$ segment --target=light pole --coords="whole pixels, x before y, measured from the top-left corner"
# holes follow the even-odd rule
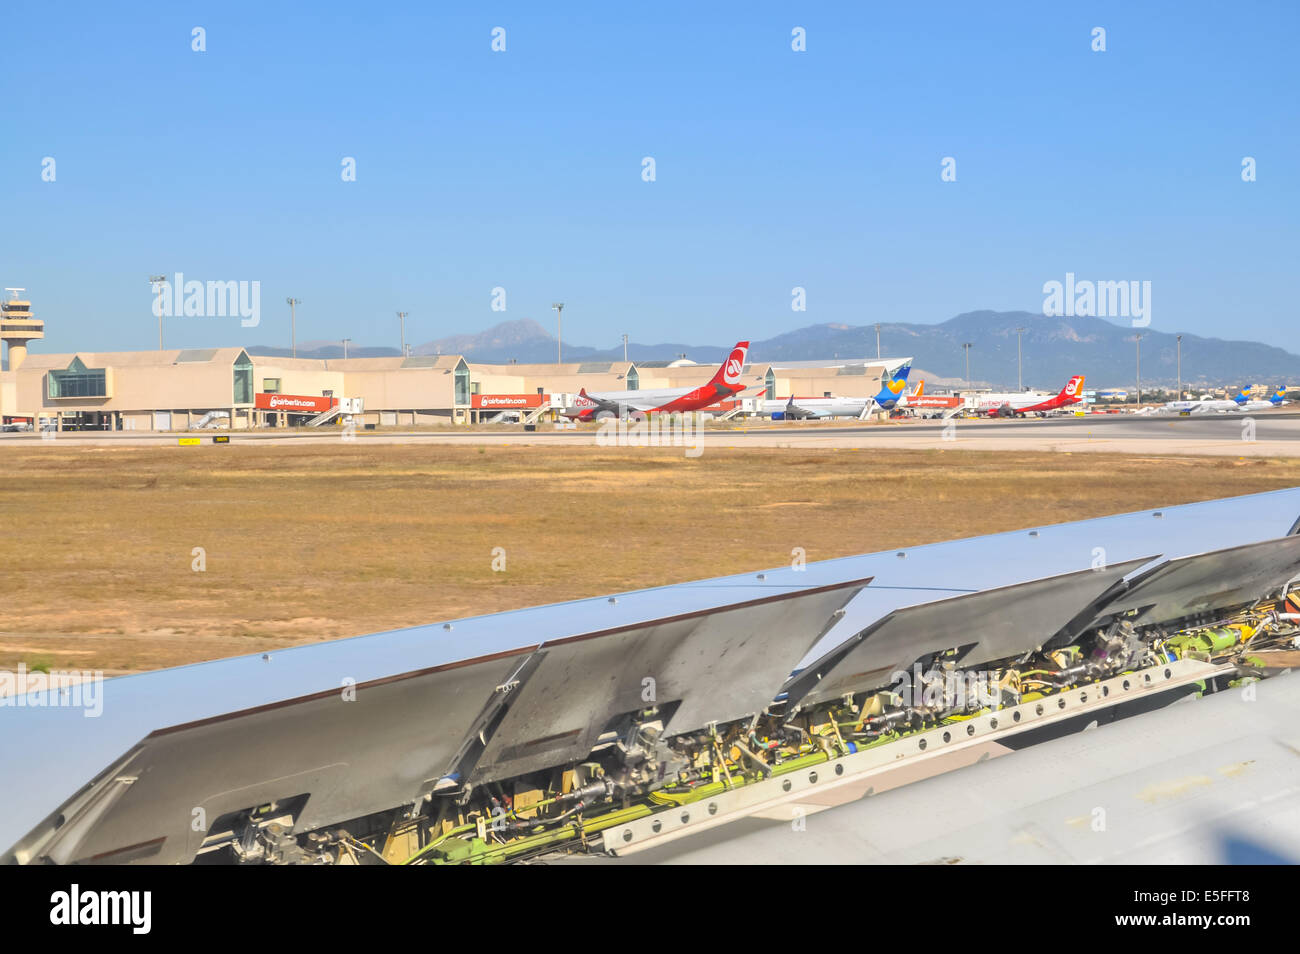
[[[151,275],[149,279],[150,284],[154,287],[158,312],[158,318],[159,350],[163,351],[163,311],[161,299],[161,294],[162,286],[166,281],[166,277],[162,275]]]
[[[285,302],[290,305],[291,311],[291,349],[292,357],[296,358],[296,305],[303,302],[299,299],[288,297]]]
[[[406,347],[404,325],[405,319],[410,312],[402,311],[397,311],[396,313],[399,320],[401,331],[401,353],[404,358],[406,355]]]
[[[1140,408],[1141,402],[1141,387],[1140,364],[1140,342],[1142,338],[1142,333],[1136,333],[1135,337],[1136,347],[1136,369],[1137,377],[1136,382],[1137,386],[1136,403],[1136,408]]]
[[[562,364],[562,311],[564,306],[564,302],[555,302],[550,306],[557,311],[557,364]]]
[[[1017,338],[1017,356],[1018,378],[1018,391],[1023,391],[1022,370],[1022,348],[1021,335],[1025,332],[1026,328],[1016,328]]]
[[[623,333],[622,337],[624,357],[624,363],[627,363],[628,359],[628,335]]]
[[[343,357],[345,361],[348,356],[348,345],[352,339],[348,338],[342,339],[343,351]]]
[[[1183,336],[1180,334],[1176,336],[1177,348],[1177,369],[1178,389],[1177,400],[1183,400],[1183,394],[1181,384],[1181,342]]]
[[[969,352],[973,344],[968,342],[962,345],[965,355],[965,367],[966,371],[965,375],[966,379],[966,390],[970,390]]]
[[[877,344],[877,355],[878,361],[881,357],[881,346],[880,333],[881,325],[877,322],[874,326]]]

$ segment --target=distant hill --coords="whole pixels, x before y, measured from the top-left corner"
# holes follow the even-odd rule
[[[962,342],[970,342],[970,375],[976,381],[986,381],[998,387],[1014,387],[1017,381],[1017,328],[1023,328],[1023,383],[1047,389],[1060,388],[1072,374],[1085,373],[1091,386],[1127,386],[1136,383],[1137,333],[1141,333],[1141,368],[1143,385],[1174,385],[1177,379],[1177,347],[1176,334],[1118,324],[1096,317],[1048,318],[1031,312],[969,312],[935,325],[881,323],[882,353],[886,356],[910,355],[938,375],[961,379],[966,375]],[[1182,379],[1185,384],[1228,385],[1264,381],[1279,383],[1300,381],[1300,356],[1257,342],[1224,340],[1184,334],[1182,344]],[[802,358],[875,354],[874,326],[850,327],[824,325],[798,330],[754,345],[752,357],[761,362]]]
[[[540,324],[528,318],[500,323],[480,333],[455,335],[418,345],[413,348],[414,353],[423,355],[446,354],[463,354],[467,357],[485,363],[507,362],[513,358],[521,363],[556,361],[556,340]]]
[[[1087,374],[1089,387],[1128,387],[1136,382],[1136,335],[1140,330],[1143,385],[1173,385],[1176,380],[1176,334],[1118,324],[1099,318],[1048,318],[1036,313],[978,311],[965,313],[938,324],[880,323],[881,356],[911,356],[932,375],[931,381],[961,382],[966,375],[962,342],[970,342],[971,383],[1014,388],[1017,382],[1017,328],[1025,329],[1022,337],[1024,385],[1057,390],[1074,374]],[[1300,356],[1256,342],[1182,335],[1182,375],[1185,385],[1232,385],[1257,382],[1300,383]],[[523,319],[500,323],[480,333],[456,335],[414,346],[414,354],[461,354],[482,363],[547,362],[556,360],[556,338],[537,322]],[[818,324],[751,343],[750,360],[757,362],[817,360],[859,360],[876,356],[875,325]],[[732,341],[706,345],[628,343],[628,356],[632,361],[671,360],[684,354],[698,363],[718,363],[728,354]],[[622,360],[622,347],[599,349],[564,342],[564,360]],[[341,358],[340,343],[308,342],[297,348],[298,357]],[[397,356],[398,348],[349,346],[349,357]],[[249,348],[253,354],[288,356],[288,348]]]
[[[418,345],[412,350],[417,354],[463,354],[468,358],[485,363],[541,363],[555,361],[557,357],[557,343],[555,337],[545,328],[530,318],[501,323],[478,334],[452,336]],[[695,352],[719,355],[708,359],[720,361],[731,345],[700,348],[679,343],[665,343],[646,345],[630,343],[628,347],[628,359],[634,361],[675,359],[685,352],[695,358]],[[564,361],[597,360],[621,360],[624,354],[621,346],[604,350],[576,344],[566,340],[563,349]]]

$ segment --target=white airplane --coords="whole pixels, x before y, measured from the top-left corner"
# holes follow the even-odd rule
[[[1239,410],[1248,411],[1268,410],[1281,406],[1285,399],[1287,393],[1284,387],[1272,391],[1266,399],[1257,399],[1250,397],[1253,391],[1242,391],[1235,400]]]
[[[772,400],[761,402],[760,414],[787,420],[822,419],[838,417],[862,417],[877,410],[889,411],[907,406],[906,380],[911,367],[910,359],[893,373],[877,395],[872,397],[797,398],[792,396],[786,401]],[[924,382],[921,382],[910,397],[919,397],[923,392]]]
[[[1167,402],[1159,408],[1159,413],[1166,413],[1184,415],[1196,415],[1218,413],[1234,413],[1241,410],[1243,406],[1232,400],[1216,399],[1207,396],[1198,400],[1190,401],[1186,400]]]
[[[1168,402],[1156,410],[1157,413],[1174,413],[1182,415],[1195,415],[1213,413],[1232,413],[1242,411],[1251,412],[1269,410],[1280,406],[1285,399],[1286,393],[1284,388],[1270,389],[1267,399],[1257,399],[1250,397],[1257,389],[1244,389],[1233,399],[1214,399],[1207,395],[1198,400],[1188,400]]]
[[[823,419],[839,417],[860,417],[872,402],[870,398],[837,397],[825,398],[796,398],[792,396],[787,401],[775,400],[762,401],[761,413],[774,419],[791,420]]]

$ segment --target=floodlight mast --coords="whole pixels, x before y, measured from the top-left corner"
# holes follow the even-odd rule
[[[550,306],[557,311],[557,365],[562,363],[562,311],[564,307],[564,302],[555,302]]]
[[[302,303],[302,300],[292,297],[286,297],[286,303],[291,307],[291,351],[292,357],[296,358],[296,305]]]
[[[165,275],[150,275],[149,282],[154,288],[157,297],[158,317],[158,350],[163,351],[163,311],[161,303],[162,286],[167,283]]]

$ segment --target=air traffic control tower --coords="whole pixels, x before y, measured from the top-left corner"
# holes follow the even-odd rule
[[[44,338],[43,321],[32,317],[30,301],[20,299],[18,295],[26,289],[19,288],[5,288],[9,295],[8,299],[0,303],[0,338],[8,348],[8,371],[15,371],[20,367],[27,355],[27,344],[31,340]]]

